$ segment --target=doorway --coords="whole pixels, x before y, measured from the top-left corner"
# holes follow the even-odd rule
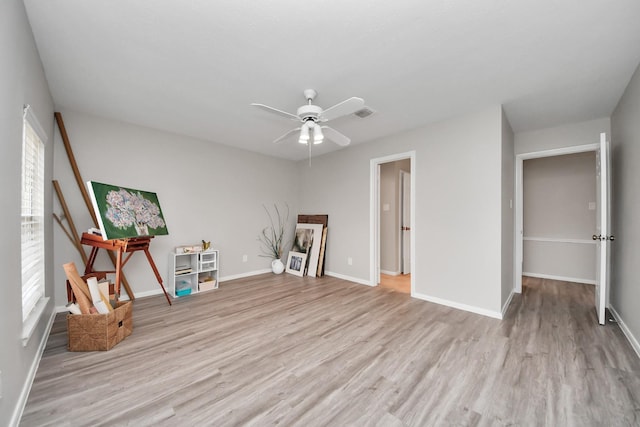
[[[379,287],[392,290],[399,293],[410,294],[411,292],[411,274],[403,275],[387,275],[381,272]]]
[[[381,285],[402,292],[414,294],[416,276],[414,271],[415,249],[414,233],[415,227],[415,152],[408,152],[371,160],[371,248],[370,252],[371,264],[370,282],[371,286]]]
[[[516,156],[516,241],[515,250],[516,252],[514,274],[515,292],[522,293],[522,281],[524,257],[524,244],[525,240],[524,231],[524,187],[523,182],[524,160],[536,159],[597,151],[598,149],[598,144],[590,144],[586,145],[521,154]]]
[[[595,285],[596,267],[596,242],[591,238],[596,228],[597,201],[596,152],[586,152],[524,160],[523,166],[523,275],[536,278]]]

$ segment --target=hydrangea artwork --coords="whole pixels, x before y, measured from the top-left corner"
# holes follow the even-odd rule
[[[134,226],[138,235],[149,235],[149,227],[153,228],[164,227],[166,222],[160,217],[160,210],[158,206],[149,200],[143,197],[140,192],[134,193],[121,188],[117,191],[113,190],[108,192],[106,198],[108,208],[107,209],[106,216],[114,226],[123,229]]]
[[[105,240],[109,239],[168,234],[165,221],[163,217],[159,202],[156,194],[148,192],[89,181],[88,183],[89,191],[98,219],[100,229]]]

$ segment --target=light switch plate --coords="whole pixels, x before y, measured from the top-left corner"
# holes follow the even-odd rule
[[[596,210],[596,202],[589,202],[588,205],[588,210]]]

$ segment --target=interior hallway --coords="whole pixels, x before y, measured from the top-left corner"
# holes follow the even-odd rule
[[[381,274],[380,282],[379,286],[383,288],[391,289],[398,292],[402,293],[411,294],[411,274],[401,275],[396,276],[392,275]]]

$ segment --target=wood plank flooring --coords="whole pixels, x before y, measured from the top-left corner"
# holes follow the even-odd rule
[[[411,275],[409,274],[392,275],[380,274],[380,280],[379,287],[394,290],[398,292],[409,294],[411,293]]]
[[[421,301],[391,290],[364,286],[329,277],[319,279],[270,274],[223,283],[218,290],[178,299],[170,308],[162,295],[135,300],[133,334],[108,352],[72,353],[66,350],[66,325],[63,314],[56,319],[22,418],[21,426],[193,426],[277,425],[286,426],[502,426],[617,426],[640,425],[640,361],[616,324],[596,325],[592,286],[525,278],[522,295],[515,295],[505,319],[501,321]]]

